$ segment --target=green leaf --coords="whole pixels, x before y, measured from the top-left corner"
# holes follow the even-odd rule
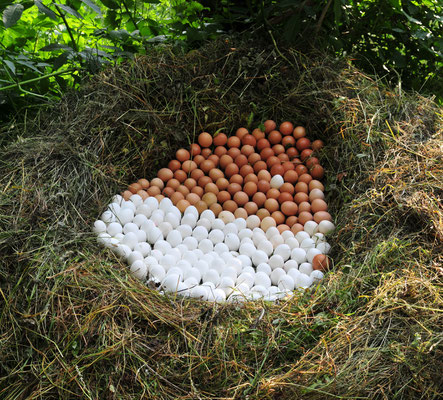
[[[70,7],[69,6],[57,3],[54,4],[59,7],[59,8],[63,10],[67,13],[78,18],[79,19],[83,19],[83,16],[76,11]]]
[[[8,28],[16,24],[21,17],[22,14],[24,9],[23,5],[19,4],[9,5],[4,11],[3,14],[3,21],[5,28]]]
[[[80,0],[94,11],[101,16],[102,14],[102,12],[99,6],[98,6],[91,0]]]
[[[118,9],[119,7],[119,5],[117,1],[113,0],[100,0],[107,8],[112,9]]]
[[[334,3],[334,12],[335,24],[338,26],[340,24],[342,15],[342,7],[341,0],[335,0]]]
[[[43,4],[41,0],[35,0],[35,3],[39,10],[39,11],[47,16],[51,19],[55,21],[58,21],[58,17],[53,11]]]
[[[14,63],[8,60],[3,60],[6,65],[7,65],[14,75],[15,75],[16,69]]]
[[[39,49],[39,51],[50,51],[63,49],[66,50],[73,50],[71,47],[66,45],[57,43],[52,43],[54,44],[50,44]]]

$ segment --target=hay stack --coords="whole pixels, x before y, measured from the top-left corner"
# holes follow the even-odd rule
[[[284,399],[307,398],[436,398],[442,394],[441,383],[443,333],[441,278],[443,226],[442,193],[442,113],[430,99],[389,88],[349,66],[346,60],[333,60],[323,55],[307,56],[260,42],[227,38],[182,55],[169,48],[158,48],[146,56],[95,76],[81,88],[33,119],[27,118],[2,127],[4,147],[0,150],[0,302],[0,398],[145,398],[154,399],[273,398]],[[97,245],[89,228],[113,194],[140,177],[151,178],[179,146],[183,146],[202,130],[231,132],[241,125],[251,127],[268,118],[305,125],[311,138],[326,141],[321,163],[326,166],[328,203],[339,228],[331,241],[335,266],[321,286],[281,304],[252,303],[241,309],[232,305],[214,305],[164,297],[128,277],[127,267]]]

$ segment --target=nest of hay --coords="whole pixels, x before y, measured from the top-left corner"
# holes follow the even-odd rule
[[[442,113],[430,99],[389,88],[351,67],[345,60],[334,60],[322,54],[309,56],[254,40],[226,38],[184,55],[169,47],[153,49],[149,55],[94,76],[82,88],[35,117],[17,120],[1,128],[2,140],[0,186],[0,398],[122,398],[176,399],[413,398],[434,399],[442,395],[441,379],[443,338],[441,278],[443,226],[442,193]],[[172,157],[176,149],[192,140],[201,130],[231,132],[241,125],[252,128],[267,118],[290,121],[306,126],[309,137],[326,142],[321,158],[326,171],[327,200],[338,227],[332,239],[334,267],[321,285],[280,304],[256,302],[244,306],[208,304],[163,296],[130,278],[125,265],[97,245],[89,228],[112,196],[137,178],[149,178]]]

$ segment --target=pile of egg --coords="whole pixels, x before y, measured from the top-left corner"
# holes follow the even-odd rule
[[[189,150],[179,149],[174,160],[158,171],[157,177],[149,181],[142,179],[131,185],[120,195],[116,195],[93,229],[98,234],[98,241],[128,262],[133,275],[161,291],[211,301],[227,301],[262,298],[272,301],[309,287],[323,278],[323,271],[329,267],[329,245],[324,237],[335,229],[324,198],[324,187],[320,181],[324,172],[314,152],[323,146],[321,141],[310,142],[303,127],[294,128],[291,122],[283,122],[277,132],[275,121],[264,122],[264,131],[257,128],[251,134],[244,128],[239,128],[234,136],[228,137],[221,132],[214,137],[204,131]]]

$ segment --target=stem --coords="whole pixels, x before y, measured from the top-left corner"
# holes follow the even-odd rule
[[[65,17],[65,15],[61,10],[55,3],[54,5],[58,12],[60,17],[62,18],[65,25],[67,29],[68,33],[70,37],[75,51],[78,52],[78,47],[76,42],[73,36],[72,32],[68,23]]]
[[[70,70],[61,71],[52,73],[36,78],[31,79],[21,82],[14,84],[8,86],[0,87],[0,91],[2,91],[15,88],[15,87],[19,87],[26,84],[31,83],[54,76],[60,75],[72,72],[78,70],[76,69],[68,69]]]
[[[133,23],[137,30],[138,28],[138,26],[132,15],[127,6],[126,2],[123,0],[122,2],[126,11],[129,15],[130,19]]]

